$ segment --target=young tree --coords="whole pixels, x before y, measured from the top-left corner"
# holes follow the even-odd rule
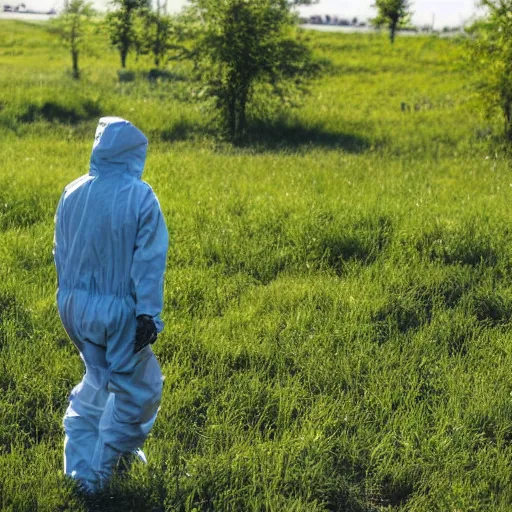
[[[80,75],[79,64],[79,57],[81,52],[86,48],[88,35],[91,31],[91,27],[90,18],[95,14],[91,3],[84,0],[71,0],[66,6],[62,14],[51,23],[52,30],[60,35],[64,43],[70,50],[72,61],[72,71],[74,79],[78,79]]]
[[[479,67],[480,87],[488,104],[489,114],[499,109],[503,117],[507,140],[512,141],[512,0],[481,0],[480,4],[488,9],[487,17],[475,23],[468,30],[472,37],[469,42],[473,64]]]
[[[138,16],[134,17],[133,24],[134,39],[133,46],[138,56],[152,54],[156,69],[169,60],[178,60],[190,58],[190,50],[183,44],[186,40],[190,41],[197,35],[196,20],[192,19],[188,11],[172,16],[167,14],[167,1],[161,4],[160,0],[156,0],[155,9],[141,9]]]
[[[140,56],[148,53],[148,43],[147,39],[148,25],[148,13],[145,9],[140,11],[139,15],[133,17],[132,23],[133,21],[132,30],[133,38],[132,47],[135,52],[136,58],[137,63]]]
[[[159,68],[161,63],[165,60],[171,47],[173,47],[173,41],[175,34],[175,28],[174,19],[167,14],[167,0],[162,4],[160,0],[156,0],[156,5],[155,10],[149,11],[146,16],[146,42],[148,50],[153,55],[155,67]]]
[[[112,0],[112,5],[114,6],[114,10],[108,13],[106,19],[111,42],[119,51],[122,69],[126,67],[126,62],[127,56],[131,48],[137,46],[137,39],[139,35],[135,26],[135,17],[144,16],[150,7],[150,0]]]
[[[378,13],[376,18],[372,20],[374,25],[378,27],[387,26],[390,32],[390,39],[392,44],[394,43],[396,32],[398,28],[407,24],[410,20],[412,14],[411,10],[411,6],[408,0],[375,0],[373,7],[377,9]]]
[[[285,91],[281,84],[286,83],[299,87],[312,73],[313,65],[310,51],[295,35],[295,19],[291,3],[284,0],[196,0],[190,1],[202,23],[202,31],[195,49],[197,57],[196,64],[204,89],[205,95],[213,98],[228,134],[233,141],[239,142],[245,133],[247,120],[247,106],[251,101],[256,85],[263,83],[270,84],[274,93],[281,94]]]

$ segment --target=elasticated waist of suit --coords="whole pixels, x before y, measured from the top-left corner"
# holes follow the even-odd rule
[[[134,300],[133,294],[129,293],[120,293],[122,292],[112,293],[102,292],[98,290],[91,290],[86,288],[72,287],[59,287],[58,292],[63,294],[76,293],[80,293],[85,294],[91,297],[118,298],[116,299],[127,299]]]

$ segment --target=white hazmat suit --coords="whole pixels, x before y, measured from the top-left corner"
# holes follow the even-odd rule
[[[159,332],[164,328],[159,316],[163,303],[163,284],[168,244],[168,234],[158,201],[150,186],[141,180],[148,141],[141,131],[122,118],[101,118],[98,126],[90,162],[90,172],[66,187],[59,202],[56,217],[54,255],[58,279],[57,303],[62,322],[69,336],[78,349],[87,369],[83,381],[73,389],[64,419],[65,438],[64,459],[64,472],[78,480],[86,490],[95,491],[107,481],[121,455],[133,453],[142,445],[154,423],[161,398],[163,377],[158,363],[149,345],[134,355],[134,342],[138,315],[151,316]]]

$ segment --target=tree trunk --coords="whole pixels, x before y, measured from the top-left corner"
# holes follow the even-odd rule
[[[72,50],[71,55],[72,53],[72,66],[73,78],[75,79],[79,79],[80,72],[79,71],[78,62],[79,54],[78,50]]]
[[[238,141],[239,141],[244,137],[246,130],[246,110],[248,98],[248,93],[246,88],[244,87],[242,91],[240,92],[240,96],[238,104],[238,117],[237,121]]]
[[[231,135],[234,143],[237,144],[242,140],[245,131],[246,117],[246,100],[244,99],[243,92],[235,90],[231,101],[230,114]]]
[[[122,15],[121,22],[122,25],[119,43],[120,56],[122,69],[126,69],[126,61],[127,57],[132,41],[131,35],[132,21],[132,9],[131,4],[128,4],[126,10],[124,10]]]
[[[241,143],[246,131],[246,110],[248,99],[248,95],[249,87],[245,84],[240,86],[230,85],[228,91],[226,105],[227,117],[226,122],[230,137],[232,142],[236,144]]]
[[[390,38],[391,44],[394,44],[396,34],[397,26],[397,22],[393,21],[392,21],[390,25]]]
[[[126,67],[126,60],[128,52],[128,47],[123,45],[123,46],[120,50],[121,65],[124,70]]]
[[[236,135],[237,137],[236,130],[237,126],[236,119],[236,98],[235,94],[232,90],[230,96],[228,100],[228,117],[227,122],[229,133],[229,135],[232,140],[236,140]]]
[[[79,54],[78,35],[79,23],[79,17],[73,16],[71,31],[70,40],[71,51],[72,61],[72,71],[74,80],[79,78],[78,60]]]
[[[505,120],[505,131],[508,141],[512,141],[512,101],[506,101],[503,110],[504,110]]]

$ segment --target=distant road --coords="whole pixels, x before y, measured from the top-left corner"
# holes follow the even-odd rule
[[[361,28],[342,26],[309,24],[305,24],[300,27],[319,31],[332,32],[356,33],[361,32],[363,33],[374,32],[375,30],[371,28]],[[45,21],[54,18],[56,15],[26,13],[10,12],[0,12],[0,19],[11,19],[33,21]]]
[[[380,31],[372,27],[361,27],[343,26],[329,25],[307,24],[302,24],[300,28],[324,32],[353,33],[376,33]],[[398,31],[397,34],[401,36],[413,36],[430,35],[430,33],[409,31]],[[440,32],[435,32],[441,37],[452,37],[461,33],[459,32],[450,32],[446,33]],[[382,31],[386,31],[386,29],[381,29]]]
[[[354,33],[372,33],[377,31],[373,28],[365,27],[339,26],[335,25],[330,25],[308,24],[302,24],[300,28],[315,30],[325,32],[331,32]]]
[[[28,13],[6,12],[0,12],[0,20],[6,19],[10,19],[30,21],[46,21],[55,17],[57,15],[37,14]]]
[[[353,33],[374,33],[378,31],[370,27],[358,27],[344,26],[328,25],[304,24],[300,26],[304,29],[326,32]],[[0,12],[0,20],[5,19],[11,19],[31,21],[46,21],[55,17],[56,15],[22,13],[10,12]],[[426,35],[425,33],[408,31],[399,31],[399,35]],[[445,34],[441,33],[440,36],[444,37],[448,37],[458,34],[456,33],[451,33]]]

